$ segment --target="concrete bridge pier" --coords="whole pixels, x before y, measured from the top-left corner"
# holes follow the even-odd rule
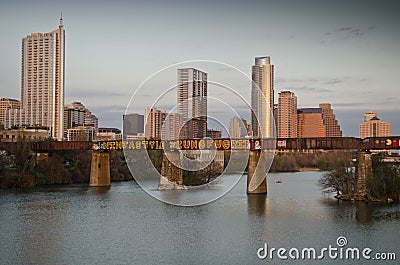
[[[249,152],[248,167],[247,190],[247,194],[267,194],[267,183],[266,179],[267,167],[267,156],[266,151],[262,150],[252,150]]]
[[[110,155],[108,152],[100,151],[92,151],[91,165],[90,178],[90,186],[93,187],[101,187],[110,186]]]
[[[163,155],[161,173],[160,182],[158,186],[158,190],[171,189],[179,189],[183,183],[183,173],[181,168],[175,165],[180,165],[180,151],[169,151],[167,155],[164,151]]]
[[[355,198],[361,200],[366,199],[367,192],[366,183],[366,177],[372,174],[372,164],[371,153],[367,151],[359,151],[357,154],[357,161],[356,174],[357,180],[356,178],[355,193]]]

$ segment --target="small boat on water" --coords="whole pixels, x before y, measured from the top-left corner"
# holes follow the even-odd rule
[[[277,180],[277,181],[275,182],[279,184],[283,182],[281,180]]]

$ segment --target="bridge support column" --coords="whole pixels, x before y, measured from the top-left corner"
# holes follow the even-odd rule
[[[180,152],[175,151],[168,152],[168,157],[164,151],[163,155],[161,173],[160,182],[158,188],[159,190],[178,189],[183,183],[183,178],[182,169],[175,165],[180,165]]]
[[[356,178],[355,193],[355,199],[361,200],[365,199],[367,194],[366,181],[367,176],[371,175],[372,173],[372,164],[371,153],[369,152],[363,151],[359,151],[357,154],[357,163],[356,174],[357,180]]]
[[[252,150],[249,152],[248,167],[247,190],[247,194],[266,194],[267,192],[266,170],[267,166],[267,162],[266,155],[265,151],[261,150]]]
[[[91,165],[90,178],[90,186],[95,187],[110,186],[110,155],[108,152],[92,151]]]
[[[38,161],[47,160],[49,156],[49,154],[47,153],[35,153],[36,157],[36,161]]]

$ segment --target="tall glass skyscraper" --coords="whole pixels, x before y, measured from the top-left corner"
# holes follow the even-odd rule
[[[62,140],[64,131],[63,121],[64,95],[65,41],[65,33],[62,16],[60,18],[59,28],[47,33],[33,33],[22,39],[21,76],[21,107],[23,108],[11,116],[19,116],[19,125],[29,126],[46,127],[49,131],[49,136],[58,140]],[[17,117],[9,117],[12,119],[17,119]]]
[[[182,114],[183,129],[179,136],[182,138],[201,138],[206,137],[207,131],[207,73],[201,71],[193,68],[184,68],[182,69],[178,69],[178,93],[177,97],[178,109],[178,113]]]
[[[251,114],[253,137],[268,138],[274,136],[274,122],[272,113],[274,101],[274,66],[270,64],[270,59],[269,55],[264,57],[255,57],[255,66],[252,66],[252,80],[251,103],[252,110]]]

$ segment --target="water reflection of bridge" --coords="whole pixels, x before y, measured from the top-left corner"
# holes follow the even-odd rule
[[[229,160],[232,153],[248,151],[248,170],[247,193],[266,193],[266,173],[267,169],[266,161],[272,159],[275,150],[282,151],[339,150],[357,151],[357,170],[356,193],[362,198],[366,193],[366,177],[372,170],[370,150],[383,150],[400,149],[400,136],[392,136],[388,137],[377,137],[362,139],[351,137],[309,138],[269,139],[225,139],[199,139],[163,140],[143,139],[108,141],[78,142],[62,142],[52,141],[32,143],[32,148],[36,153],[61,150],[92,150],[91,177],[91,186],[110,186],[110,177],[109,152],[115,150],[123,150],[131,152],[139,151],[164,150],[161,174],[169,181],[178,185],[182,183],[182,170],[176,163],[183,157],[176,154],[208,150],[215,151],[218,156]],[[164,153],[175,154],[169,156]]]

